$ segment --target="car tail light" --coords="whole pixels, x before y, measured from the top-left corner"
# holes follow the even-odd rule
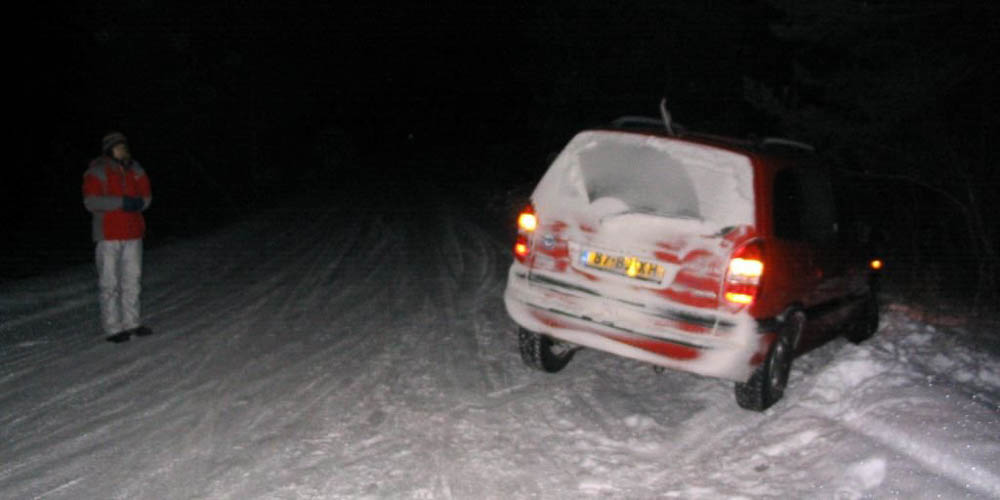
[[[533,205],[529,205],[518,215],[517,224],[519,232],[514,247],[514,253],[516,258],[522,263],[526,261],[531,251],[531,236],[537,227],[538,222]]]
[[[524,235],[519,234],[515,243],[514,252],[517,257],[523,258],[527,256],[529,252],[529,245],[528,238]]]
[[[533,206],[529,205],[518,215],[518,228],[523,231],[528,232],[533,232],[537,227],[537,218]]]
[[[729,262],[725,282],[724,296],[727,302],[740,306],[752,304],[756,297],[760,286],[760,282],[764,272],[763,251],[763,246],[760,241],[752,241],[739,248],[733,255]]]

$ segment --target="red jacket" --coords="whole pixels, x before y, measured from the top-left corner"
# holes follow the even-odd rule
[[[131,161],[126,167],[107,156],[101,156],[91,161],[87,170],[84,174],[82,190],[85,208],[93,214],[92,234],[94,241],[139,239],[144,236],[145,224],[142,212],[126,212],[122,210],[122,197],[126,196],[143,198],[143,210],[149,207],[152,198],[149,178],[137,161]]]

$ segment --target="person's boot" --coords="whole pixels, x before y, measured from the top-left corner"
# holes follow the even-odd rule
[[[136,336],[141,337],[147,336],[152,334],[153,332],[148,326],[141,325],[131,330],[132,334]]]
[[[125,342],[129,340],[132,334],[132,330],[124,330],[106,337],[106,341],[114,343],[121,343]]]

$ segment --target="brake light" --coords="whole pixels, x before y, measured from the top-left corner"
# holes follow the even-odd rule
[[[537,218],[535,214],[534,209],[530,204],[519,214],[517,223],[520,230],[528,232],[533,232],[537,227]]]
[[[514,248],[514,252],[516,256],[522,259],[528,255],[529,251],[529,245],[526,236],[522,235],[518,235]]]
[[[514,247],[514,253],[516,258],[522,263],[526,261],[531,251],[531,235],[537,228],[538,222],[533,205],[529,205],[518,215],[517,224],[519,232]]]
[[[728,267],[725,281],[724,298],[730,303],[741,306],[752,304],[757,296],[764,271],[763,252],[763,244],[759,241],[753,241],[739,248],[730,260]]]

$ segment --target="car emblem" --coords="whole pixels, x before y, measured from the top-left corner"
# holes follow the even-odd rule
[[[542,239],[542,244],[546,249],[550,249],[554,248],[555,244],[555,237],[551,234],[545,234]]]

